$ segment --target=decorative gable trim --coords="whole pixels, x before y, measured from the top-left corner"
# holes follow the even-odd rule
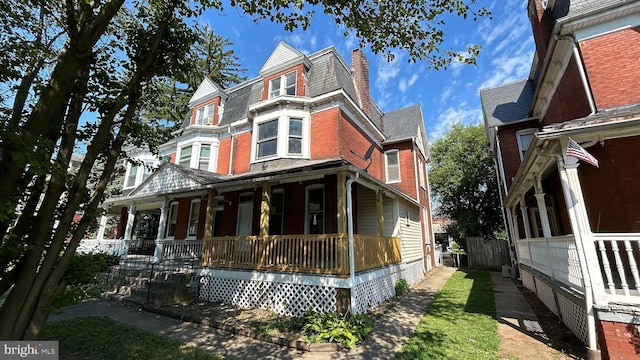
[[[274,50],[258,73],[263,76],[288,69],[302,62],[308,67],[310,67],[311,63],[302,52],[281,41]]]
[[[188,105],[191,109],[197,104],[211,99],[217,97],[222,97],[226,98],[227,96],[222,87],[211,80],[207,78],[205,78],[189,101]]]
[[[185,172],[180,170],[177,165],[167,163],[164,164],[147,179],[134,190],[130,193],[129,197],[141,197],[146,195],[163,194],[173,193],[179,191],[200,189],[203,185]]]

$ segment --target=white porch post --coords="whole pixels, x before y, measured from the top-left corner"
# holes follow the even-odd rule
[[[97,234],[97,240],[103,240],[107,221],[107,217],[106,215],[102,215],[101,218]]]
[[[552,236],[551,233],[547,211],[546,206],[545,198],[545,194],[543,191],[541,183],[541,178],[536,176],[535,193],[535,197],[537,202],[539,215],[543,232],[543,237],[548,238]]]
[[[157,237],[155,241],[154,262],[158,262],[162,260],[163,248],[163,242],[165,234],[165,230],[167,218],[167,207],[168,203],[167,198],[163,198],[160,210],[160,215],[158,227]]]
[[[526,239],[530,239],[531,237],[531,232],[529,220],[528,207],[526,206],[526,202],[524,197],[523,195],[520,199],[520,203],[523,220],[523,225]]]
[[[132,203],[128,208],[128,215],[127,220],[124,237],[124,254],[128,253],[129,246],[131,242],[134,223],[135,217],[135,203]]]
[[[578,160],[567,156],[566,164],[561,154],[557,156],[557,163],[564,197],[567,208],[580,262],[584,286],[585,304],[587,316],[588,344],[588,351],[597,353],[598,349],[595,325],[595,319],[594,302],[606,304],[606,299],[603,292],[604,287],[595,248],[592,239],[591,232],[585,207],[579,177],[577,172]]]
[[[511,227],[512,234],[514,241],[520,240],[519,230],[518,227],[518,217],[517,212],[515,206],[510,208],[509,207],[512,229]]]
[[[351,312],[354,316],[356,313],[355,280],[355,259],[353,219],[353,206],[351,196],[352,198],[352,185],[359,177],[359,173],[355,173],[355,177],[348,176],[348,179],[346,183],[346,211],[348,228],[349,256],[350,275],[349,279],[350,289]]]

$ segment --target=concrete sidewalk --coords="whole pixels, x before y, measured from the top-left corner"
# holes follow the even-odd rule
[[[377,321],[373,332],[367,340],[351,351],[329,352],[306,352],[265,342],[215,329],[190,323],[184,323],[179,320],[111,302],[100,301],[86,302],[60,309],[62,312],[50,316],[49,321],[56,321],[75,317],[92,316],[106,316],[114,320],[154,333],[160,334],[185,343],[189,343],[228,359],[315,359],[319,360],[348,359],[393,359],[414,331],[418,323],[438,292],[457,269],[446,267],[431,272],[426,279],[415,285],[411,292]],[[544,344],[544,337],[538,324],[535,315],[522,296],[511,279],[501,277],[499,273],[492,273],[498,318],[498,333],[502,340],[501,348],[508,358],[529,359],[566,359]]]

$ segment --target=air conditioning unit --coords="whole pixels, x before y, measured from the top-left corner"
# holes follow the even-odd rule
[[[208,116],[205,120],[205,124],[208,125],[213,125],[214,120],[214,116]]]

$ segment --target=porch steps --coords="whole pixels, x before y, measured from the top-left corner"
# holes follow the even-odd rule
[[[129,303],[138,304],[151,303],[157,305],[163,305],[190,301],[195,298],[195,294],[188,292],[187,285],[191,279],[193,273],[189,272],[179,272],[167,270],[134,269],[116,266],[106,275],[108,284],[110,285],[109,290],[102,294],[105,299]]]

